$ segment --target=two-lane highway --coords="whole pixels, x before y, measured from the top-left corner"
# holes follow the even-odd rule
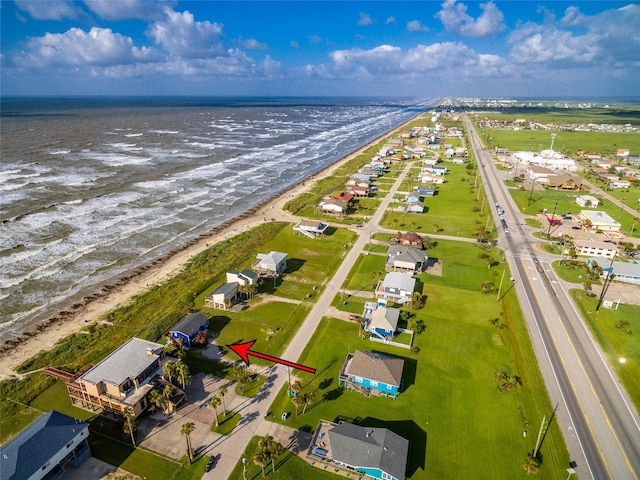
[[[495,223],[502,237],[500,241],[516,283],[516,289],[543,376],[553,403],[558,405],[557,418],[572,458],[578,463],[577,473],[580,478],[634,480],[640,480],[640,421],[637,413],[574,306],[566,291],[559,288],[560,284],[541,253],[534,248],[535,241],[524,223],[523,218],[498,178],[491,154],[484,147],[466,115],[465,121],[489,200],[500,205],[504,209],[503,218]]]

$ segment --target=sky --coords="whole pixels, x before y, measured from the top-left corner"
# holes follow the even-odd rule
[[[4,0],[0,1],[1,28],[1,95],[89,95],[274,96],[529,97],[640,97],[640,4],[636,1],[497,1],[477,2],[457,0],[429,1],[275,1],[43,0]]]

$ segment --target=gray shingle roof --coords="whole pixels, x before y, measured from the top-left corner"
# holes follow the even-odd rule
[[[51,409],[47,414],[40,417],[32,423],[0,449],[0,477],[4,480],[17,480],[29,478],[61,450],[84,429],[88,428],[89,424]]]
[[[172,331],[180,332],[185,334],[190,335],[198,331],[202,325],[208,322],[208,317],[202,314],[198,313],[192,313],[185,316],[178,324],[174,326],[171,330]]]
[[[399,479],[405,479],[409,441],[385,428],[379,428],[363,427],[347,423],[341,423],[328,432],[329,439],[334,460],[356,467],[378,468],[385,472],[390,474]]]
[[[356,350],[350,363],[345,370],[346,374],[365,378],[378,381],[389,385],[400,386],[404,363],[401,359],[389,357],[375,353]]]
[[[425,263],[428,259],[424,252],[414,247],[402,245],[393,245],[388,248],[388,254],[387,263],[393,263],[394,260],[405,262],[418,263]]]

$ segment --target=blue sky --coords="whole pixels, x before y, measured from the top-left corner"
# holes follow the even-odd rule
[[[630,1],[498,1],[476,2],[456,0],[430,1],[246,1],[216,2],[212,1],[66,0],[4,0],[0,3],[2,52],[1,95],[211,95],[324,96],[328,95],[407,96],[593,97],[640,96],[640,4]]]

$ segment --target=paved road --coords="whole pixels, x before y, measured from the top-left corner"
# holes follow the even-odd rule
[[[578,463],[577,473],[580,478],[627,480],[638,480],[640,473],[640,423],[639,416],[568,296],[542,254],[534,248],[535,241],[522,216],[500,182],[490,153],[484,149],[469,120],[465,117],[465,122],[471,134],[472,144],[491,204],[498,202],[506,211],[504,216],[510,233],[506,234],[502,222],[496,220],[496,226],[501,234],[500,243],[504,248],[541,370],[553,403],[558,405],[556,416],[571,456]]]
[[[273,424],[264,419],[265,414],[288,379],[288,372],[286,367],[279,365],[270,370],[271,378],[255,398],[245,403],[240,410],[242,421],[229,436],[219,439],[207,447],[207,453],[218,456],[216,468],[202,477],[208,480],[228,478],[248,443],[253,436],[262,436],[270,432]],[[410,162],[401,173],[375,213],[364,227],[356,229],[360,234],[353,246],[347,253],[343,262],[314,305],[298,332],[284,352],[281,358],[296,362],[322,319],[329,311],[331,303],[340,290],[353,266],[369,240],[369,236],[377,232],[379,221],[409,170]]]

